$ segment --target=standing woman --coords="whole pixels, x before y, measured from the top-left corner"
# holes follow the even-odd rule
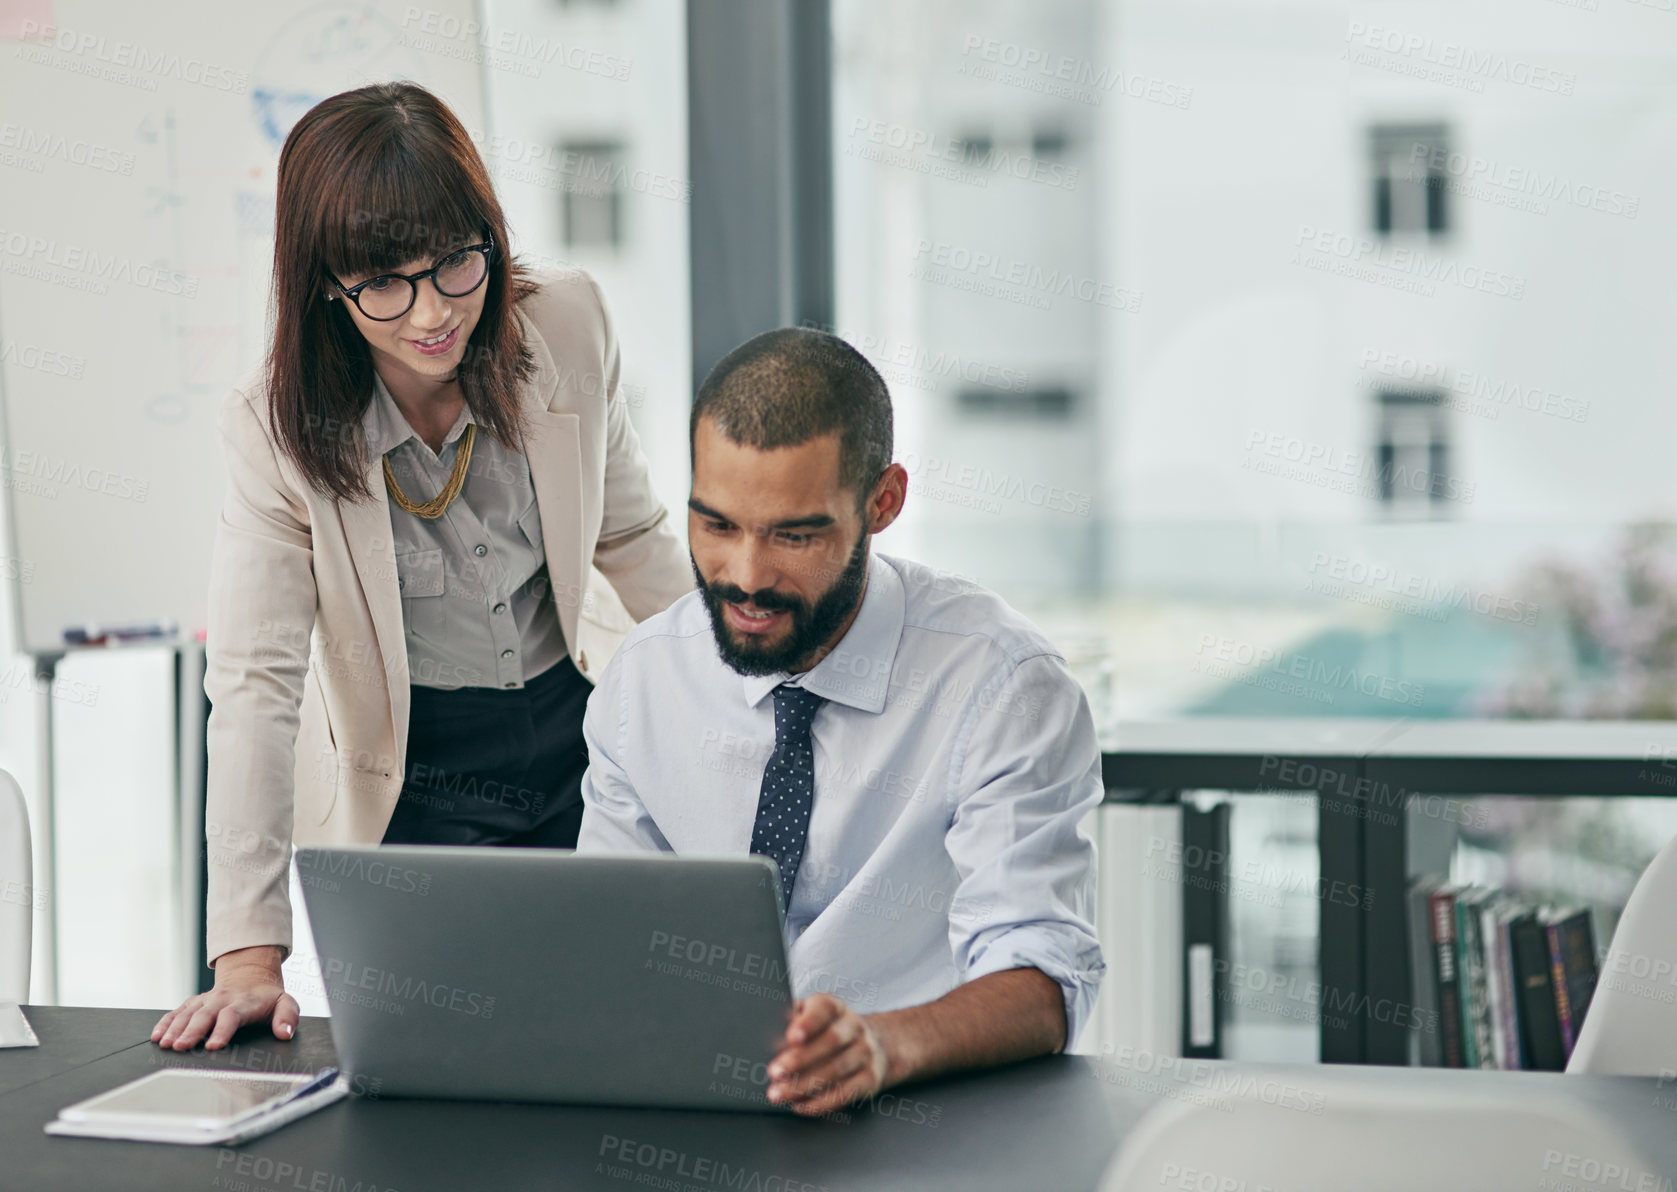
[[[584,702],[615,643],[606,610],[644,620],[693,586],[686,551],[649,483],[646,463],[619,390],[619,348],[597,284],[579,269],[531,276],[508,256],[505,222],[483,163],[453,112],[421,86],[390,82],[332,96],[308,112],[289,134],[279,160],[271,350],[264,367],[220,411],[228,487],[213,556],[207,642],[207,945],[216,983],[158,1021],[151,1038],[167,1048],[222,1047],[241,1025],[267,1020],[281,1039],[295,1033],[299,1006],[283,989],[280,965],[292,945],[288,878],[294,843],[428,843],[573,847],[580,821]]]

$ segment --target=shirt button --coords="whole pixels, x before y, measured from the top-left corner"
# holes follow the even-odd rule
[[[398,584],[400,590],[405,588],[405,579],[399,579]]]
[[[473,548],[476,555],[481,557],[487,554],[487,546],[483,544],[479,544]]]
[[[517,685],[513,682],[509,681],[503,685],[507,688],[513,688]]]
[[[506,610],[506,603],[497,603],[493,608],[493,613],[498,614],[504,613]]]
[[[510,649],[506,649],[501,652],[501,657],[505,659],[510,659],[513,655],[514,652]]]

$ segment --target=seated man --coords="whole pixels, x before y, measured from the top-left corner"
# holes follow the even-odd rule
[[[809,329],[779,329],[754,338],[724,357],[703,383],[692,410],[689,539],[699,588],[630,633],[590,698],[583,726],[590,754],[578,850],[764,854],[779,864],[796,1006],[769,1073],[768,1099],[817,1115],[909,1079],[1063,1050],[1090,1015],[1104,965],[1092,927],[1094,846],[1078,825],[1102,794],[1097,743],[1088,703],[1060,655],[1038,630],[988,590],[870,550],[870,538],[892,524],[904,506],[908,475],[892,458],[892,408],[884,381],[844,340]]]

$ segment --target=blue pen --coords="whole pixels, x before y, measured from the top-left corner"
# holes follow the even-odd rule
[[[339,1076],[339,1070],[335,1067],[330,1067],[320,1072],[314,1079],[299,1089],[289,1097],[278,1104],[287,1104],[330,1085]]]

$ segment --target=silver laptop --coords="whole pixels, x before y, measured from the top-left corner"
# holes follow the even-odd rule
[[[577,855],[567,851],[481,847],[302,847],[296,857],[341,1066],[362,1094],[768,1111],[766,1066],[783,1033],[792,1005],[776,868],[765,858],[696,859],[661,855]]]

